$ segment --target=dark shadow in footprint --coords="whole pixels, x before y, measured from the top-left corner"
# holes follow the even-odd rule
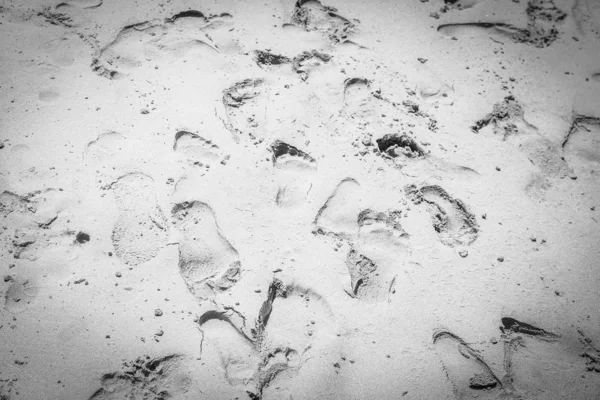
[[[57,10],[64,7],[72,7],[76,8],[85,9],[98,8],[103,4],[103,0],[68,0],[60,3],[55,7]]]
[[[433,343],[442,361],[443,367],[453,388],[455,395],[460,399],[497,399],[499,395],[504,394],[504,389],[502,381],[496,376],[492,370],[479,354],[473,349],[462,339],[456,335],[448,331],[438,331],[433,336]]]
[[[501,321],[503,325],[501,329],[503,333],[520,333],[525,334],[536,337],[543,340],[552,341],[557,340],[559,336],[546,331],[542,329],[526,323],[517,320],[511,317],[503,317]]]
[[[462,201],[451,196],[442,188],[436,185],[424,186],[419,189],[414,185],[410,185],[405,188],[406,195],[416,204],[426,203],[431,217],[433,226],[443,244],[452,247],[459,245],[465,246],[469,245],[475,241],[479,234],[479,227],[476,220],[475,215],[468,211],[467,207]]]
[[[217,224],[213,210],[207,204],[195,201],[176,204],[171,211],[176,227],[180,233],[179,250],[179,266],[180,272],[190,292],[200,299],[205,299],[228,290],[239,281],[241,274],[241,267],[238,252],[223,235]]]
[[[314,173],[317,169],[317,161],[307,153],[294,146],[277,139],[270,147],[274,167],[281,172],[276,172],[276,176],[278,181],[279,186],[275,200],[277,205],[281,207],[293,207],[304,203],[312,187],[313,183]]]
[[[376,140],[379,150],[385,154],[392,158],[402,157],[409,158],[421,158],[425,157],[425,150],[419,145],[418,145],[414,139],[405,134],[386,134],[381,138]]]

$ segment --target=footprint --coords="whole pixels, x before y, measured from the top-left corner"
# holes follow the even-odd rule
[[[304,203],[312,187],[312,182],[313,174],[317,168],[317,161],[307,153],[295,147],[280,140],[277,140],[271,144],[272,161],[274,166],[278,171],[276,175],[279,187],[275,200],[278,207],[294,207]]]
[[[283,169],[290,171],[303,171],[316,169],[316,160],[310,156],[310,155],[294,146],[290,145],[279,140],[277,140],[271,145],[272,159],[273,163],[276,168]]]
[[[84,158],[87,164],[92,166],[114,177],[114,172],[122,174],[126,166],[131,163],[131,154],[135,154],[134,145],[127,137],[120,133],[111,131],[99,135],[97,139],[88,143],[84,152]]]
[[[526,155],[530,162],[537,167],[545,178],[564,178],[570,174],[569,168],[554,145],[540,134],[537,128],[528,122],[525,118],[525,113],[521,104],[512,96],[508,96],[500,103],[496,103],[492,112],[472,126],[472,130],[477,133],[487,126],[492,126],[494,134],[499,136],[505,141],[509,142]]]
[[[166,218],[160,209],[154,191],[154,182],[152,178],[142,173],[133,173],[121,177],[115,183],[111,185],[119,211],[119,216],[112,233],[112,241],[117,257],[127,265],[135,266],[153,259],[166,244],[168,235]]]
[[[517,320],[511,317],[504,317],[501,319],[502,325],[501,330],[506,334],[525,334],[530,336],[534,336],[539,339],[547,341],[553,341],[558,340],[560,336],[546,331],[542,329],[526,323]]]
[[[355,77],[346,79],[344,83],[344,107],[353,107],[364,106],[372,98],[371,89],[371,81],[365,78]]]
[[[421,176],[424,174],[434,174],[438,176],[449,175],[454,177],[469,178],[475,177],[479,175],[476,171],[468,167],[447,162],[437,157],[432,155],[421,146],[410,135],[397,133],[387,134],[376,140],[377,147],[379,151],[377,154],[382,156],[395,167],[401,170],[405,174],[409,176]]]
[[[600,119],[592,117],[577,115],[574,119],[570,129],[562,145],[568,165],[572,167],[577,174],[584,174],[594,176],[600,167]]]
[[[293,71],[297,73],[304,82],[309,79],[310,74],[321,66],[330,62],[332,58],[331,56],[325,53],[320,52],[316,50],[309,51],[305,51],[297,56],[293,60]]]
[[[505,394],[503,383],[494,373],[481,356],[462,339],[456,335],[448,331],[438,331],[433,336],[433,343],[438,354],[442,362],[443,367],[449,380],[452,385],[455,396],[459,399],[496,399]]]
[[[392,158],[398,158],[402,160],[424,158],[426,154],[425,150],[421,146],[417,144],[415,140],[406,134],[386,134],[381,138],[376,140],[380,152]]]
[[[111,79],[131,73],[136,69],[149,62],[164,59],[179,59],[191,52],[197,52],[208,57],[220,52],[219,47],[211,38],[214,34],[214,30],[230,23],[231,15],[225,14],[207,16],[200,11],[188,10],[174,15],[161,21],[147,21],[127,26],[121,30],[113,41],[101,49],[92,64],[92,69],[101,76]]]
[[[183,155],[193,163],[201,165],[206,164],[213,164],[218,163],[221,159],[220,151],[218,146],[210,141],[205,139],[198,135],[187,131],[180,131],[176,133],[173,148],[173,150]]]
[[[68,68],[74,65],[76,61],[85,56],[85,49],[83,41],[77,36],[73,34],[66,34],[61,37],[42,44],[40,47],[40,53],[44,54],[49,64],[62,68]]]
[[[414,185],[410,185],[405,188],[406,195],[416,204],[426,203],[431,217],[433,226],[436,231],[441,242],[450,247],[469,245],[475,241],[479,234],[479,228],[474,214],[470,213],[464,203],[460,200],[452,197],[442,188],[436,185],[424,186],[419,189]]]
[[[408,244],[409,236],[402,227],[400,221],[402,212],[398,211],[378,212],[370,209],[366,209],[361,211],[358,217],[358,236],[355,241],[356,245],[363,254],[365,254],[379,262],[388,259],[388,261],[397,261],[401,256],[410,252],[410,248]]]
[[[31,279],[12,278],[8,288],[4,296],[4,308],[11,313],[19,313],[25,311],[36,299],[38,292],[38,288]]]
[[[123,370],[105,374],[101,377],[101,387],[88,400],[96,400],[144,399],[155,400],[174,398],[180,398],[189,391],[193,377],[183,366],[184,359],[181,355],[173,354],[163,357],[152,359],[148,356],[140,357],[133,361],[123,363]]]
[[[213,210],[207,204],[195,201],[176,204],[171,211],[176,227],[180,233],[179,252],[179,266],[180,272],[190,292],[199,299],[204,299],[228,290],[241,278],[241,266],[238,253],[236,250],[224,236],[217,224]]]
[[[560,34],[560,28],[566,18],[567,14],[563,11],[557,8],[552,0],[529,0],[526,11],[527,19],[527,24],[526,28],[520,28],[509,24],[488,22],[455,23],[445,24],[438,26],[438,32],[450,37],[469,36],[473,36],[482,31],[494,36],[507,39],[517,43],[523,43],[537,47],[542,48],[549,46],[559,38]]]
[[[248,337],[240,330],[236,326],[229,318],[231,311],[227,312],[221,312],[211,311],[201,316],[199,324],[202,335],[201,351],[203,356],[206,354],[208,348],[214,348],[220,360],[227,382],[234,387],[241,387],[248,392],[252,393],[256,392],[257,373],[261,363],[260,352],[252,338]]]
[[[328,40],[331,44],[340,44],[350,41],[350,37],[356,32],[356,24],[339,14],[335,8],[322,5],[320,1],[316,0],[297,0],[291,20],[292,24],[302,27],[305,31],[317,31],[322,33]]]
[[[334,191],[326,201],[317,214],[314,221],[315,233],[324,234],[331,234],[343,237],[354,237],[358,232],[358,218],[360,211],[360,184],[352,178],[346,178],[339,183]]]
[[[242,320],[243,327],[232,320],[235,312],[231,310],[221,312],[213,311],[204,314],[199,320],[200,328],[203,334],[202,347],[214,346],[219,354],[226,377],[230,384],[244,388],[251,398],[288,398],[295,394],[305,393],[306,387],[305,382],[312,381],[311,387],[316,387],[315,382],[327,380],[327,374],[323,375],[321,366],[328,365],[338,353],[336,332],[337,328],[332,311],[322,297],[310,289],[294,285],[285,285],[277,278],[270,284],[267,296],[259,311],[250,335],[246,334],[245,319]]]
[[[256,50],[254,54],[253,58],[256,64],[262,69],[271,72],[288,70],[290,68],[292,61],[290,58],[282,55],[274,54],[268,51]]]
[[[585,398],[578,396],[567,396],[566,391],[571,390],[570,386],[556,380],[555,374],[558,373],[562,376],[579,376],[581,372],[576,367],[579,363],[579,355],[570,349],[565,344],[559,342],[560,336],[527,323],[522,322],[510,317],[503,317],[502,322],[502,328],[505,354],[504,367],[507,374],[504,382],[510,383],[516,390],[527,394],[527,398],[544,398],[549,393],[561,393],[560,398]]]
[[[35,213],[37,209],[36,204],[30,200],[27,196],[20,196],[14,193],[7,191],[5,191],[0,194],[0,215],[5,218],[12,213],[21,214],[26,214]]]
[[[264,136],[262,130],[266,123],[266,85],[264,79],[246,79],[237,82],[230,87],[224,90],[222,99],[225,109],[227,117],[228,127],[237,142],[240,135],[248,135],[253,139]]]
[[[388,301],[390,295],[394,290],[395,282],[397,275],[384,271],[370,259],[361,254],[352,248],[348,253],[346,260],[346,264],[351,278],[351,290],[352,296],[366,302],[372,303],[377,302]]]
[[[412,112],[413,116],[399,110],[400,105],[383,97],[382,93],[380,89],[374,89],[372,81],[363,77],[353,77],[344,80],[343,99],[343,103],[340,112],[340,123],[348,126],[344,128],[346,136],[350,132],[357,130],[364,131],[370,133],[388,130],[401,120],[412,119],[414,116],[419,117],[425,115],[422,113]],[[415,105],[418,111],[418,106]]]

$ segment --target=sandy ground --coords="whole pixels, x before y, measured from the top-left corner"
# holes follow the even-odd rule
[[[1,246],[0,399],[51,400],[56,399],[600,399],[600,181],[600,4],[598,0],[399,1],[283,0],[171,1],[67,0],[63,2],[0,0],[0,240]]]

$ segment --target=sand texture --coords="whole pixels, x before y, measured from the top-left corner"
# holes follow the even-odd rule
[[[599,400],[600,391],[600,0],[0,0],[0,400],[400,400]]]

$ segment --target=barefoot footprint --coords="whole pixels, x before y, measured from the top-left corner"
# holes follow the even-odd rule
[[[135,266],[150,260],[155,257],[166,244],[168,235],[167,228],[167,221],[158,204],[154,191],[154,182],[151,177],[142,173],[133,173],[121,177],[111,186],[119,209],[119,216],[112,233],[112,241],[117,257],[128,265]]]
[[[477,238],[479,234],[479,228],[475,216],[470,212],[462,201],[451,196],[442,188],[436,185],[423,186],[418,190],[415,185],[410,185],[404,188],[409,198],[416,204],[426,203],[431,216],[433,226],[443,244],[452,247],[459,245],[466,246],[474,242]]]
[[[288,398],[295,393],[300,393],[307,388],[303,383],[310,379],[312,388],[326,387],[331,376],[331,370],[322,368],[326,363],[327,367],[337,354],[336,337],[337,327],[331,310],[323,298],[312,290],[295,285],[285,285],[275,278],[269,288],[268,294],[256,318],[253,329],[246,326],[246,320],[231,309],[224,311],[209,311],[200,318],[199,322],[203,337],[203,348],[210,345],[215,348],[220,355],[226,378],[232,385],[244,388],[252,398]]]
[[[223,235],[217,223],[212,208],[206,204],[198,201],[193,201],[176,204],[172,210],[172,215],[175,221],[175,225],[181,235],[179,245],[179,266],[180,272],[190,292],[200,299],[204,299],[228,290],[240,279],[241,267],[238,252]]]
[[[453,388],[454,393],[457,399],[496,399],[504,390],[502,382],[494,373],[481,356],[462,339],[456,335],[448,331],[443,330],[436,332],[433,336],[433,340],[436,350],[442,361],[443,368]]]

